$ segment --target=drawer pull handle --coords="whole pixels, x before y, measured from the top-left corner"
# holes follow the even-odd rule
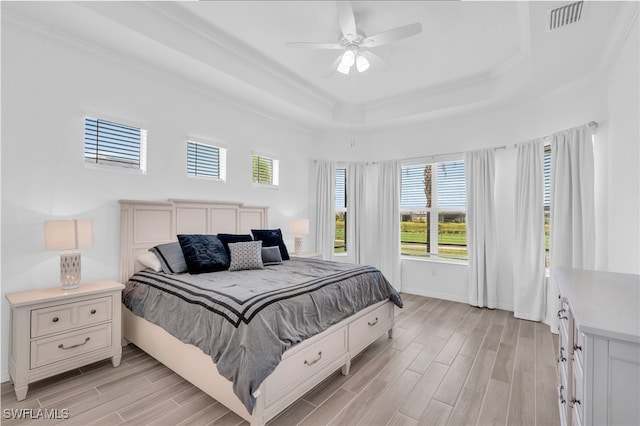
[[[558,318],[561,318],[562,315],[561,315],[564,311],[565,313],[565,309],[560,309],[562,310],[559,310],[557,314]]]
[[[373,326],[377,324],[378,322],[378,318],[377,316],[373,322],[368,322],[369,327],[370,326]]]
[[[54,323],[59,321],[59,318],[58,317],[54,317],[52,320],[53,323],[54,321]]]
[[[93,315],[94,313],[95,315],[97,311],[94,309],[93,309],[89,312]]]
[[[563,362],[567,360],[566,357],[564,357],[563,353],[565,349],[563,348],[565,347],[560,347],[560,352],[558,360],[558,363]]]
[[[574,398],[572,398],[571,401],[571,403],[580,405],[581,404],[580,400],[578,400]]]
[[[560,397],[559,395],[560,403],[562,404],[566,404],[566,401],[562,393],[564,389],[564,387],[562,384],[560,387]]]
[[[318,353],[318,357],[315,359],[311,361],[307,361],[307,360],[304,361],[304,365],[311,366],[316,363],[320,360],[322,356],[322,352],[320,350]]]
[[[582,350],[582,346],[576,344],[576,345],[573,346],[574,351],[580,351]]]
[[[90,339],[90,337],[86,337],[84,342],[68,347],[64,347],[64,345],[62,344],[58,345],[58,348],[65,350],[71,349],[87,344]]]

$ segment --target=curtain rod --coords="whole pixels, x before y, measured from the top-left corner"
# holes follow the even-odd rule
[[[440,157],[450,156],[464,154],[467,152],[473,151],[475,150],[471,150],[467,151],[463,151],[448,153],[439,154],[422,156],[417,157],[403,158],[399,160],[401,161],[409,161],[427,159],[434,159]],[[505,145],[496,147],[491,148],[487,148],[490,149],[497,150],[506,149],[508,147]]]
[[[592,132],[595,132],[598,128],[599,124],[595,121],[590,121],[588,124],[589,127],[592,128]],[[513,145],[514,147],[518,147],[518,146],[529,142],[531,141],[527,141],[523,142],[520,142]],[[550,138],[551,136],[552,135],[547,135],[543,137],[542,138],[542,139],[546,140]],[[569,130],[570,129],[565,129],[565,130]],[[536,138],[536,139],[540,139],[541,138]],[[577,126],[575,127],[579,127],[581,126]],[[553,133],[557,133],[559,132],[555,132]],[[563,131],[565,131],[564,130],[560,130]]]
[[[405,161],[409,161],[425,159],[432,159],[445,156],[449,156],[463,154],[469,151],[461,151],[457,152],[448,153],[423,156],[406,158],[398,159],[402,162]],[[594,129],[594,132],[598,127],[598,122],[594,121],[589,121],[588,126]],[[500,150],[505,149],[508,147],[505,145],[502,146],[494,147],[493,150]],[[514,144],[514,148],[521,144],[527,142],[521,142],[523,143]],[[365,164],[375,164],[378,162],[368,162]],[[314,162],[318,162],[315,159]],[[545,136],[546,138],[550,136]]]

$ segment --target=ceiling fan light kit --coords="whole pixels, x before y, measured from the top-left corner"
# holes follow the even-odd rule
[[[356,67],[358,72],[363,72],[367,70],[370,66],[370,64],[368,60],[363,56],[359,54],[356,60]]]
[[[409,24],[367,37],[365,33],[357,28],[353,11],[349,1],[337,1],[338,20],[342,33],[338,43],[308,42],[290,42],[285,44],[289,47],[302,47],[318,49],[344,49],[345,52],[334,61],[331,72],[337,71],[348,76],[355,63],[357,72],[363,72],[370,68],[370,60],[374,60],[374,64],[387,63],[369,49],[412,36],[421,32],[422,28],[420,23]],[[368,59],[363,54],[367,55]]]

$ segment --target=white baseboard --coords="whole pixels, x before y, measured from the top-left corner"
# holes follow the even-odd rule
[[[433,292],[433,291],[423,289],[409,288],[403,286],[402,292],[421,296],[446,300],[462,303],[468,303],[468,299],[466,297],[462,297],[455,295],[444,293]]]
[[[0,382],[4,383],[10,380],[10,378],[8,370],[2,370],[4,371],[0,372]]]
[[[468,298],[452,294],[435,292],[423,289],[409,288],[403,286],[402,292],[410,294],[439,299],[451,301],[468,304],[469,303]],[[497,305],[497,309],[513,312],[514,310],[513,305],[498,303]]]

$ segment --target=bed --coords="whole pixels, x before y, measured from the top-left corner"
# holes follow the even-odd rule
[[[267,227],[267,208],[233,203],[223,203],[188,200],[169,200],[161,203],[121,199],[121,280],[132,287],[125,291],[127,302],[123,307],[123,338],[139,347],[252,424],[262,425],[292,404],[308,391],[338,369],[348,375],[351,359],[386,332],[391,337],[394,320],[394,303],[402,305],[396,292],[386,293],[381,280],[388,284],[375,268],[311,260],[295,259],[258,271],[222,272],[182,277],[157,275],[143,268],[135,259],[155,245],[175,241],[177,234],[241,234]],[[148,315],[146,320],[134,298],[149,294],[153,300],[167,299],[167,291],[177,300],[196,289],[205,289],[211,292],[198,295],[199,310],[197,324],[205,323],[220,335],[207,339],[190,339],[176,333],[175,328],[189,328],[185,325],[172,327],[173,321],[161,320],[168,315]],[[343,312],[332,314],[327,310],[323,315],[325,325],[319,330],[313,325],[302,326],[304,313],[335,302],[336,296],[329,292],[335,289],[345,292],[340,298],[351,301],[338,308]],[[228,345],[217,342],[225,336],[248,332],[250,327],[259,329],[254,337],[243,337],[242,349],[228,352],[234,354],[260,354],[259,362],[250,356],[235,366],[223,352]],[[251,295],[259,285],[243,286],[243,282],[257,282],[258,277],[266,277],[265,282],[282,283],[282,287],[258,298]],[[280,340],[280,348],[260,350],[262,341],[255,336],[272,334],[274,327]],[[296,329],[288,334],[281,331],[289,326],[275,323],[274,318],[291,317]],[[170,311],[181,317],[186,316],[179,308],[159,306],[155,312]],[[361,287],[376,295],[358,297],[352,288]],[[239,373],[249,369],[248,378]],[[226,286],[228,294],[219,290]],[[260,330],[260,324],[269,324]],[[209,317],[209,312],[218,311]]]

